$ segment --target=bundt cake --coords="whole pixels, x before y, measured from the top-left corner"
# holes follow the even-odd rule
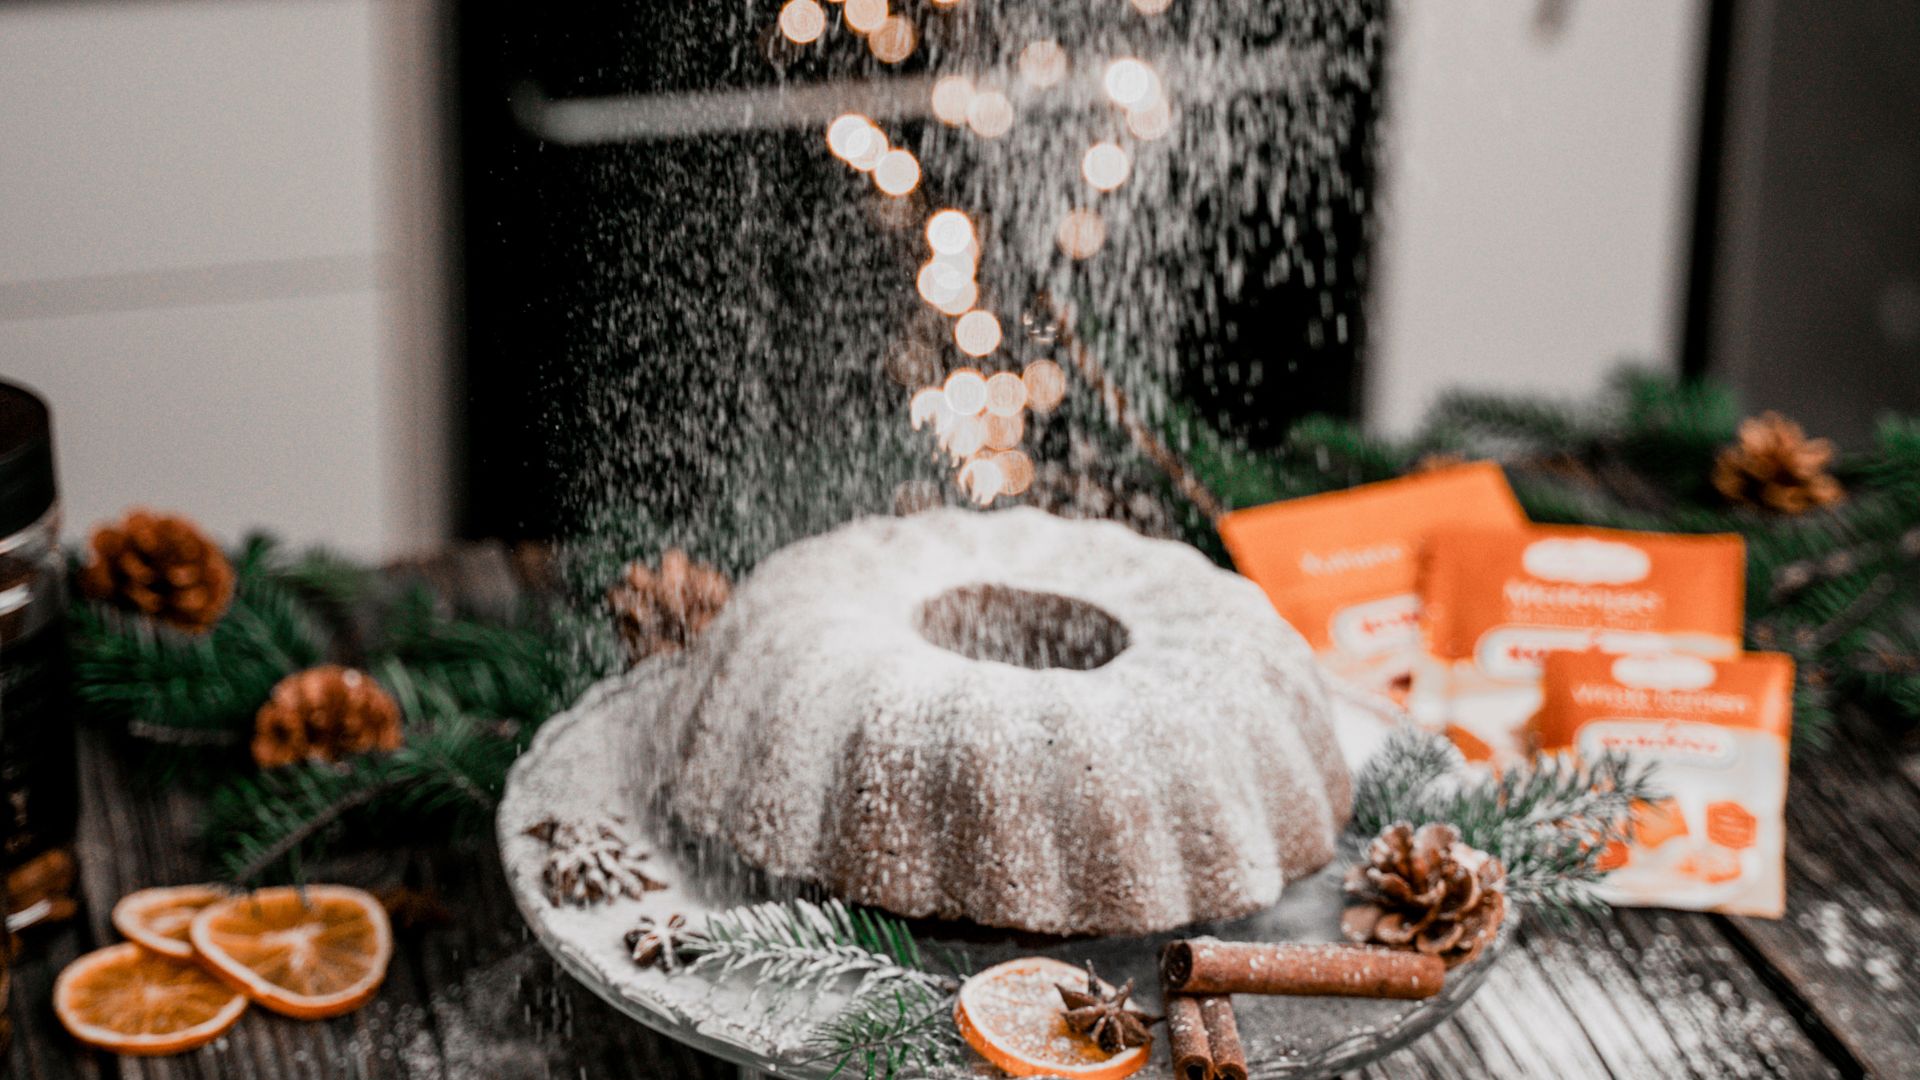
[[[778,877],[817,883],[836,896],[914,917],[965,918],[982,924],[1057,934],[1134,934],[1249,913],[1276,902],[1284,885],[1326,864],[1350,810],[1351,785],[1331,728],[1329,691],[1301,637],[1276,615],[1260,589],[1181,544],[1144,538],[1114,523],[1063,520],[1029,508],[988,513],[945,508],[904,518],[868,518],[782,549],[763,561],[692,650],[658,662],[685,665],[638,730],[646,794],[682,827]]]

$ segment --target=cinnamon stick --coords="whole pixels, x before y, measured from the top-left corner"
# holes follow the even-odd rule
[[[1248,1074],[1245,1054],[1237,1028],[1237,1024],[1230,997],[1224,994],[1200,997],[1199,1001],[1207,1040],[1213,1063],[1213,1074],[1216,1080],[1247,1080]]]
[[[1165,1003],[1170,1055],[1176,1080],[1214,1080],[1214,1065],[1201,1000],[1193,996],[1168,994]]]
[[[1201,939],[1172,942],[1162,953],[1162,976],[1171,992],[1207,995],[1239,993],[1318,996],[1328,995],[1408,999],[1428,998],[1441,990],[1446,965],[1437,956],[1378,947],[1336,944],[1244,943]]]

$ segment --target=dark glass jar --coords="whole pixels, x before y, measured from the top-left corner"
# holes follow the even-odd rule
[[[60,519],[56,497],[50,416],[45,403],[26,389],[0,381],[0,817],[0,869],[10,870],[71,843],[77,816],[77,784],[64,629],[65,568],[58,540]]]

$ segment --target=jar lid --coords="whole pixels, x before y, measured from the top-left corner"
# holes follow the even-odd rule
[[[37,522],[54,506],[56,494],[49,409],[38,396],[20,386],[0,381],[0,537],[10,536]]]

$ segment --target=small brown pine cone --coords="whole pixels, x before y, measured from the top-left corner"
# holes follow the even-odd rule
[[[1739,505],[1751,505],[1789,515],[1835,504],[1844,498],[1844,489],[1827,470],[1836,452],[1830,439],[1809,439],[1800,425],[1775,412],[1769,411],[1742,421],[1736,442],[1721,450],[1712,473],[1712,485],[1730,502]]]
[[[102,526],[92,534],[87,559],[77,578],[81,591],[89,598],[109,602],[189,632],[204,632],[218,622],[232,600],[235,576],[226,554],[187,518],[134,509],[121,523]]]
[[[1426,824],[1417,830],[1405,823],[1394,823],[1369,842],[1365,862],[1350,870],[1345,885],[1350,900],[1342,919],[1343,932],[1351,941],[1410,949],[1440,957],[1451,967],[1472,960],[1493,940],[1506,913],[1505,872],[1498,860],[1461,842],[1458,831],[1449,824]]]
[[[683,549],[674,548],[664,552],[657,571],[638,561],[631,563],[608,593],[608,603],[632,664],[648,657],[685,648],[717,616],[730,597],[730,582],[722,572],[705,564],[694,563]]]
[[[334,762],[368,752],[397,750],[402,744],[400,709],[394,699],[365,673],[336,665],[323,665],[287,676],[274,687],[269,700],[257,713],[255,734],[251,746],[253,758],[261,768],[274,768],[304,761]]]

